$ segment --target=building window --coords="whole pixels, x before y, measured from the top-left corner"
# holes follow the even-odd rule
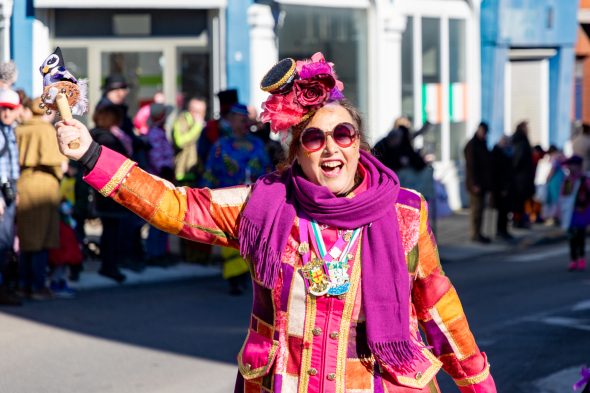
[[[279,58],[291,57],[297,59],[309,58],[316,52],[321,51],[327,60],[335,63],[335,67],[339,78],[345,85],[344,95],[365,114],[368,108],[367,101],[367,19],[365,10],[283,5],[282,10],[286,12],[284,22],[278,31],[279,49]]]
[[[449,19],[449,26],[449,97],[450,142],[450,156],[451,160],[459,160],[461,157],[461,150],[466,134],[467,107],[466,48],[466,24],[465,20],[459,19]]]
[[[414,108],[415,95],[414,94],[414,63],[413,58],[414,52],[413,48],[414,44],[414,36],[413,32],[414,24],[414,19],[410,15],[407,19],[406,29],[402,35],[402,57],[401,61],[402,69],[402,114],[407,117],[413,122],[415,117]]]
[[[428,121],[433,124],[429,132],[424,135],[424,153],[434,155],[437,160],[442,158],[441,130],[442,114],[442,97],[441,74],[441,57],[440,18],[422,18],[422,123]]]

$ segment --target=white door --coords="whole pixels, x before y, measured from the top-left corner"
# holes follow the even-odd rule
[[[529,122],[529,138],[531,145],[540,145],[547,149],[549,142],[549,66],[547,58],[538,60],[521,60],[508,62],[506,67],[505,112],[505,133],[511,135],[519,122],[525,120]]]

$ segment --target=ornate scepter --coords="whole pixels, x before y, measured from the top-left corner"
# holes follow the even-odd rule
[[[44,87],[40,107],[46,110],[46,114],[51,114],[52,110],[57,110],[64,121],[73,120],[72,114],[81,115],[86,112],[88,108],[87,91],[87,79],[78,80],[66,69],[61,50],[58,46],[53,53],[47,57],[39,69],[43,77],[43,85]],[[79,140],[74,140],[68,144],[70,149],[75,149],[79,148],[80,144]]]

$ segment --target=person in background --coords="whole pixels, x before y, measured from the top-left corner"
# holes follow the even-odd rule
[[[6,280],[8,276],[6,270],[10,259],[14,257],[15,228],[17,180],[20,176],[19,156],[14,129],[20,109],[20,101],[17,93],[9,89],[0,89],[0,305],[20,305],[21,303],[18,297],[11,291],[11,287]]]
[[[584,173],[590,173],[590,124],[586,124],[582,124],[581,130],[572,140],[572,146],[573,154],[578,156],[583,159],[583,169]]]
[[[12,60],[7,62],[0,63],[0,89],[11,89],[13,85],[16,81],[18,76],[18,72],[15,64]]]
[[[562,166],[565,160],[563,153],[555,146],[551,145],[547,152],[550,168],[545,181],[545,197],[543,209],[543,215],[552,225],[559,225],[558,203],[562,185],[565,178],[565,173]]]
[[[466,175],[465,183],[470,196],[471,232],[471,240],[477,242],[485,244],[490,243],[490,239],[481,233],[483,217],[483,213],[485,206],[487,193],[491,190],[492,182],[492,158],[487,146],[487,137],[489,129],[485,122],[481,122],[478,127],[474,135],[464,148]]]
[[[512,199],[511,190],[513,185],[511,148],[510,143],[510,138],[504,134],[494,147],[492,151],[492,164],[493,168],[492,179],[492,198],[493,204],[498,213],[496,229],[496,236],[511,242],[514,238],[508,231],[508,216],[511,210],[510,204]]]
[[[240,104],[235,104],[230,110],[228,119],[233,131],[232,136],[222,138],[213,146],[205,167],[205,172],[203,178],[203,186],[211,188],[228,187],[244,184],[253,184],[257,178],[271,171],[271,164],[266,152],[262,141],[250,132],[249,127],[247,106]],[[229,282],[230,295],[241,295],[246,288],[249,268],[237,250],[229,248],[222,248],[221,255],[223,262],[223,277]]]
[[[170,143],[166,137],[166,132],[164,128],[167,117],[171,109],[163,104],[154,103],[150,105],[150,116],[148,120],[149,129],[147,135],[148,140],[151,146],[148,157],[148,172],[174,183],[174,151]],[[156,265],[163,265],[168,264],[168,234],[152,226],[150,226],[146,244],[146,250],[147,264]]]
[[[102,262],[99,274],[121,283],[125,281],[126,277],[120,270],[121,265],[132,247],[130,235],[131,228],[127,225],[130,217],[125,210],[112,201],[97,194],[96,204],[97,214],[102,224],[102,232],[100,242],[100,254]],[[133,145],[131,137],[120,128],[122,112],[119,107],[112,105],[97,108],[93,116],[95,128],[90,131],[93,139],[97,142],[129,158],[133,155]]]
[[[49,264],[51,269],[50,276],[50,288],[54,296],[60,298],[71,298],[75,297],[76,293],[68,284],[66,280],[66,267],[80,266],[83,260],[83,255],[81,249],[81,245],[76,235],[75,228],[77,224],[72,217],[73,210],[73,206],[67,199],[63,199],[60,205],[59,239],[60,237],[59,247],[49,250]]]
[[[27,102],[27,107],[32,113],[32,118],[16,128],[15,132],[19,153],[19,160],[21,174],[17,184],[19,200],[16,212],[18,224],[17,229],[21,254],[21,266],[20,273],[21,289],[34,300],[45,300],[51,298],[52,294],[46,284],[48,263],[48,250],[59,247],[59,207],[61,198],[60,185],[67,159],[60,152],[55,139],[56,129],[50,124],[51,119],[39,105],[42,99],[36,98]]]
[[[393,129],[382,139],[374,146],[374,154],[386,166],[396,172],[402,169],[410,168],[416,171],[420,171],[426,167],[426,162],[422,157],[414,148],[412,143],[413,135],[411,135],[411,124],[408,118],[404,117],[400,117],[395,120]],[[430,126],[429,122],[425,124],[422,129],[415,134],[420,135],[427,131]]]
[[[176,153],[175,158],[175,174],[176,180],[182,184],[190,185],[196,183],[196,167],[198,162],[197,149],[197,142],[205,125],[205,118],[207,109],[207,105],[205,99],[201,97],[194,97],[188,100],[186,110],[180,113],[173,124],[172,137]]]
[[[568,271],[582,271],[586,269],[585,248],[586,229],[590,222],[590,179],[583,173],[583,159],[579,156],[575,155],[563,162],[567,169],[567,174],[562,186],[560,206],[562,222],[562,227],[567,230],[569,239],[570,257],[570,261],[568,267]]]
[[[147,165],[147,156],[149,149],[149,144],[145,138],[141,135],[137,135],[134,131],[133,123],[128,113],[129,108],[126,102],[129,92],[129,86],[126,80],[122,75],[114,74],[107,77],[102,88],[103,94],[100,100],[96,106],[95,111],[106,106],[115,106],[120,112],[120,122],[118,126],[121,130],[127,134],[131,140],[133,154],[132,158],[144,169]]]
[[[233,105],[238,103],[238,93],[236,89],[231,89],[218,92],[217,96],[219,101],[220,110],[219,111],[219,118],[215,119],[209,120],[200,135],[197,144],[198,162],[199,160],[198,175],[202,175],[204,168],[204,166],[207,162],[211,148],[220,138],[230,136],[232,135],[232,128],[229,122],[228,117],[231,109]]]
[[[150,107],[152,103],[164,104],[165,100],[165,95],[161,92],[156,92],[153,97],[152,101],[146,104],[141,107],[133,118],[133,124],[136,130],[139,135],[146,135],[149,129],[148,121],[150,114]]]
[[[512,136],[513,156],[513,162],[514,184],[513,223],[516,228],[530,228],[530,219],[525,210],[526,202],[534,196],[536,190],[534,182],[535,178],[533,158],[533,152],[528,137],[529,129],[528,122],[524,121],[518,124],[515,131]]]

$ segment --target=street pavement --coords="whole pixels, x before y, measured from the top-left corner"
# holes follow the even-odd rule
[[[22,308],[0,308],[0,344],[4,354],[0,359],[0,392],[73,392],[178,393],[191,392],[218,393],[232,391],[236,371],[235,358],[244,337],[251,301],[250,296],[229,297],[217,267],[182,264],[167,268],[149,268],[139,274],[127,271],[128,283],[119,286],[96,274],[97,262],[91,262],[82,274],[78,299],[43,302],[27,302]],[[571,392],[582,365],[590,362],[590,273],[568,273],[565,269],[568,261],[563,232],[554,226],[536,225],[530,230],[515,230],[516,240],[511,243],[499,241],[484,245],[469,242],[467,212],[461,212],[439,221],[435,225],[443,267],[457,289],[480,348],[488,354],[500,392],[516,393],[535,392],[544,393]],[[458,392],[451,380],[439,373],[442,392]]]

